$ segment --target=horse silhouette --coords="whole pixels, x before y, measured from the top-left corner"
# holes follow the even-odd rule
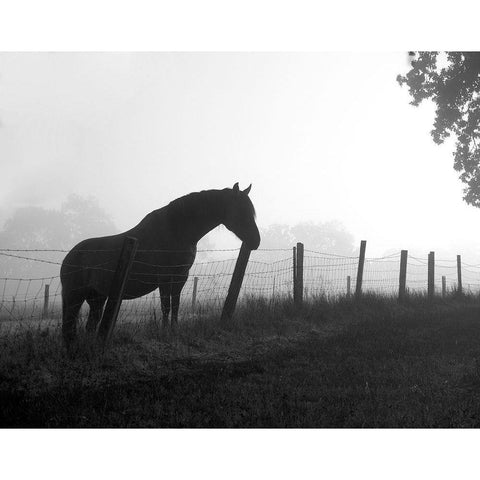
[[[260,235],[256,224],[254,207],[248,195],[252,185],[241,192],[237,182],[232,188],[194,192],[173,201],[167,205],[148,214],[138,225],[127,231],[116,235],[86,239],[75,246],[66,256],[61,266],[60,275],[62,287],[62,332],[65,344],[69,346],[76,339],[77,319],[79,311],[85,300],[90,308],[86,327],[87,331],[94,332],[101,318],[124,240],[128,236],[138,239],[137,250],[125,287],[123,299],[135,299],[159,288],[164,327],[168,325],[170,310],[172,326],[177,323],[181,291],[188,277],[189,271],[195,259],[198,241],[206,234],[220,224],[224,225],[252,250],[257,249],[260,243]]]

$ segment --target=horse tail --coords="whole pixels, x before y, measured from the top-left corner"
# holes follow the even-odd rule
[[[67,255],[62,263],[60,271],[62,306],[62,337],[65,345],[69,350],[76,339],[77,321],[78,314],[85,299],[82,268],[80,262],[74,262],[77,253],[73,249]]]

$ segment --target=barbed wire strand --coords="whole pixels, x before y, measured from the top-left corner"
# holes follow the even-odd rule
[[[174,285],[183,284],[180,309],[186,319],[219,312],[222,308],[235,266],[236,257],[221,259],[203,259],[191,265],[187,262],[170,265],[166,262],[156,263],[141,255],[133,263],[132,278],[150,292],[140,298],[128,300],[122,303],[119,320],[133,323],[161,317],[160,306],[159,281],[168,276]],[[38,254],[63,254],[69,251],[58,249],[0,249],[0,256],[15,262],[23,262],[19,270],[14,264],[0,279],[2,283],[0,305],[0,325],[7,319],[18,322],[25,320],[58,322],[61,318],[61,275],[29,275],[35,271],[34,265],[46,264],[48,269],[57,268],[63,264],[71,269],[62,275],[76,275],[85,268],[81,265],[70,265],[56,259],[38,258]],[[252,252],[245,274],[240,295],[240,302],[252,297],[261,297],[274,302],[281,298],[291,298],[293,293],[293,265],[291,248],[276,249],[260,249]],[[347,294],[347,278],[350,278],[350,294],[355,290],[358,266],[358,256],[333,254],[305,249],[303,270],[304,274],[304,295],[306,299],[318,296],[333,298]],[[363,291],[394,295],[398,293],[400,258],[400,252],[384,256],[365,258],[363,278]],[[409,256],[407,263],[407,288],[411,291],[425,291],[427,287],[428,263],[426,258]],[[443,276],[449,290],[458,287],[456,259],[442,259],[435,262],[435,284],[436,292],[440,291]],[[471,264],[461,261],[464,290],[471,292],[480,291],[480,264]],[[103,272],[110,275],[115,272],[118,249],[106,250],[77,250],[92,253],[113,253],[109,260],[103,259],[89,266],[89,270]],[[44,295],[46,284],[50,288],[48,309],[44,313]],[[239,251],[239,249],[209,249],[196,251],[222,253]],[[137,250],[141,253],[172,253],[172,250]],[[89,311],[85,305],[80,312],[84,317]],[[87,286],[80,284],[74,288],[81,291]],[[174,251],[181,254],[187,251]]]

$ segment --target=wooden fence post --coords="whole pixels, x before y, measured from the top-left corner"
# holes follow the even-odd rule
[[[293,295],[294,303],[298,302],[297,301],[297,257],[296,248],[294,245],[293,250]]]
[[[46,284],[44,290],[44,299],[43,314],[43,318],[45,318],[48,316],[49,298],[49,284]]]
[[[457,293],[461,295],[462,293],[462,281],[461,262],[461,255],[457,255]]]
[[[246,245],[245,243],[242,243],[236,263],[229,288],[226,300],[225,301],[221,316],[221,321],[225,322],[231,319],[233,315],[241,287],[248,262],[251,251]]]
[[[428,298],[429,300],[433,300],[435,291],[434,279],[435,261],[435,254],[432,250],[428,256]]]
[[[362,290],[363,273],[365,260],[366,244],[366,240],[362,240],[360,246],[360,250],[358,268],[357,272],[356,287],[355,297],[357,300],[360,299]]]
[[[446,276],[442,276],[442,298],[445,298],[446,296]]]
[[[304,253],[304,247],[303,243],[298,242],[296,249],[296,273],[295,277],[296,281],[296,299],[295,303],[297,306],[301,306],[303,302],[304,288],[303,275]]]
[[[401,302],[405,300],[406,294],[406,277],[407,271],[408,251],[406,250],[401,250],[400,264],[399,285],[399,301]]]
[[[349,299],[351,296],[351,276],[347,276],[347,298]]]
[[[138,242],[136,238],[130,237],[126,237],[120,254],[116,270],[113,277],[108,298],[102,317],[98,332],[97,337],[102,343],[105,346],[110,337],[115,326],[122,300],[126,282],[137,248]]]
[[[196,305],[197,287],[198,281],[198,277],[194,277],[193,289],[192,296],[192,310],[194,310]]]

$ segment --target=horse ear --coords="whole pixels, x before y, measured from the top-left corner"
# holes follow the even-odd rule
[[[233,191],[234,193],[238,193],[239,191],[239,186],[238,182],[236,183],[235,183],[233,187]]]
[[[252,185],[253,184],[249,184],[251,185],[242,192],[245,193],[247,195],[248,195],[251,189]]]

